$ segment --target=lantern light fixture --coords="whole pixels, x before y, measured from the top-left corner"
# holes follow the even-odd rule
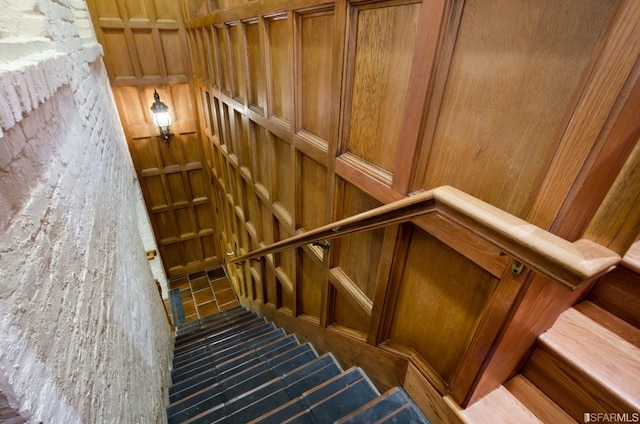
[[[172,122],[170,113],[167,105],[160,101],[160,96],[154,88],[154,102],[151,107],[153,120],[154,124],[158,127],[160,132],[160,136],[168,146],[170,136],[169,132],[170,126]]]

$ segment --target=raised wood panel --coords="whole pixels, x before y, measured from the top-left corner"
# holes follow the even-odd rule
[[[266,130],[261,126],[252,121],[250,124],[250,132],[252,143],[255,147],[255,153],[256,162],[254,174],[255,183],[267,188],[267,193],[270,193],[270,168],[271,158],[273,153],[273,149],[272,145],[273,141],[271,137],[266,135]]]
[[[92,2],[95,8],[98,19],[106,19],[115,18],[118,20],[122,19],[117,2],[111,1],[95,1],[97,2]]]
[[[361,340],[366,339],[366,333],[369,327],[369,320],[362,316],[341,293],[337,292],[335,295],[334,314],[334,323],[349,330],[347,333]]]
[[[298,101],[298,130],[306,131],[320,138],[319,143],[327,145],[332,136],[331,115],[332,98],[328,94],[332,92],[332,73],[331,62],[334,54],[333,45],[333,36],[334,20],[333,9],[329,9],[297,15],[297,30],[296,39],[301,63],[298,65],[299,77],[298,76],[299,86],[297,92],[300,97]]]
[[[640,233],[640,140],[637,140],[635,147],[617,178],[585,232],[585,237],[608,247],[622,255],[626,254],[628,250],[637,239]]]
[[[415,349],[439,375],[446,382],[451,382],[469,344],[487,303],[497,284],[497,280],[476,265],[420,230],[414,229],[407,251],[402,274],[398,282],[399,290],[388,338],[391,341]]]
[[[305,189],[300,192],[300,204],[298,210],[300,210],[299,226],[306,230],[312,229],[318,227],[324,223],[327,193],[326,186],[327,171],[325,167],[303,154],[299,154],[299,177],[296,178]]]
[[[219,60],[220,75],[220,87],[223,92],[228,95],[231,95],[232,91],[232,87],[231,72],[230,68],[231,64],[229,60],[230,53],[228,47],[226,26],[219,25],[215,27],[216,52]]]
[[[176,8],[179,7],[175,2],[171,2],[164,0],[153,0],[153,9],[157,20],[162,21],[177,22],[179,18]]]
[[[187,61],[184,56],[184,52],[182,48],[182,41],[178,30],[160,30],[159,33],[162,49],[164,62],[166,66],[166,73],[169,75],[185,75],[188,73],[187,66]]]
[[[194,78],[203,78],[203,70],[202,72],[203,61],[202,57],[204,52],[198,50],[197,37],[196,39],[197,33],[196,29],[188,32],[187,37],[190,51],[189,55],[192,73]]]
[[[123,4],[127,14],[128,19],[145,20],[149,18],[149,11],[147,10],[147,6],[146,1],[142,0],[125,0],[120,4]]]
[[[278,202],[286,211],[289,215],[289,220],[293,216],[294,210],[294,191],[295,185],[294,170],[292,166],[293,156],[291,146],[285,141],[278,137],[274,137],[275,162],[276,166],[272,169],[276,174],[273,182],[275,186],[273,188],[274,202]]]
[[[427,189],[443,185],[451,185],[520,217],[549,159],[553,153],[567,113],[585,70],[590,62],[599,39],[609,23],[613,2],[595,0],[582,2],[549,0],[525,2],[516,7],[507,0],[466,2],[449,71],[447,87],[443,97],[434,139],[422,141],[431,145],[423,188]]]
[[[292,119],[293,109],[293,100],[292,71],[293,65],[291,23],[286,14],[282,14],[265,19],[266,31],[268,42],[268,48],[269,74],[270,79],[269,90],[270,95],[269,100],[269,116],[288,129]]]
[[[261,40],[259,22],[256,18],[245,22],[245,28],[247,51],[247,57],[249,73],[249,95],[248,104],[256,107],[260,111],[264,111],[266,106],[266,89],[264,55]]]
[[[384,237],[384,229],[370,231],[348,235],[342,238],[340,245],[339,265],[343,271],[369,299],[373,300],[375,289],[377,268],[382,252],[382,244]],[[380,205],[350,184],[344,184],[343,200],[341,218],[345,218],[374,208]],[[363,262],[371,266],[362,266]]]
[[[206,42],[204,38],[204,29],[196,29],[193,33],[193,38],[195,47],[195,51],[196,59],[198,63],[197,68],[197,72],[193,75],[197,78],[201,78],[207,80],[209,79],[211,62],[208,59],[208,55],[206,47]]]
[[[215,29],[211,27],[204,27],[205,35],[205,56],[209,63],[210,73],[207,77],[212,87],[220,88],[220,64],[218,59],[216,55],[217,53],[216,46],[215,33]]]
[[[229,38],[231,50],[234,84],[233,96],[235,100],[241,103],[244,103],[247,97],[246,88],[246,84],[245,51],[243,43],[243,27],[236,22],[235,22],[229,26]]]
[[[124,31],[108,29],[103,31],[103,44],[105,51],[105,55],[108,59],[106,61],[107,67],[109,74],[113,80],[124,79],[131,79],[135,78],[134,68],[130,58],[129,46],[126,40]]]
[[[402,122],[402,114],[398,111],[403,111],[415,40],[420,4],[386,5],[386,7],[375,7],[352,8],[352,18],[351,29],[354,39],[349,56],[352,60],[351,67],[348,108],[349,112],[343,151],[349,151],[354,155],[388,172],[393,175],[398,140],[397,136]]]
[[[300,296],[299,302],[300,308],[300,313],[311,316],[319,321],[321,313],[322,285],[322,264],[316,259],[303,250],[299,250],[300,264],[300,276],[299,280],[301,286],[299,290]]]
[[[136,51],[136,53],[140,66],[142,78],[159,78],[163,72],[156,49],[155,41],[151,30],[143,29],[135,29],[131,31]]]

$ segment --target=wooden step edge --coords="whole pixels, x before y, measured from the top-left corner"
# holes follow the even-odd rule
[[[470,424],[539,424],[544,423],[515,396],[502,385],[501,385],[486,396],[465,409],[456,411],[461,418],[463,422]]]
[[[503,385],[522,404],[544,423],[565,424],[574,424],[578,422],[570,416],[570,415],[521,374],[518,374]]]
[[[576,309],[570,308],[561,315],[551,329],[538,338],[538,349],[542,349],[588,378],[584,379],[585,383],[597,384],[600,392],[605,391],[618,398],[623,400],[635,410],[640,410],[640,349],[625,340],[580,312]]]
[[[592,302],[588,301],[584,301],[579,304],[575,305],[574,308],[587,317],[601,325],[611,332],[615,334],[640,350],[640,330],[636,327],[603,308]]]

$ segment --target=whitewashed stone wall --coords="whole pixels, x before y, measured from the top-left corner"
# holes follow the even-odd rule
[[[165,394],[172,343],[170,331],[139,232],[135,207],[137,183],[101,58],[102,51],[85,19],[88,11],[84,0],[0,0],[0,111],[0,388],[1,412],[7,419],[49,423],[151,423],[164,421]]]

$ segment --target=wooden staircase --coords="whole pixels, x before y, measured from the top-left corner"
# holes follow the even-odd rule
[[[629,317],[629,308],[621,306],[625,313],[614,314],[598,304],[599,296],[592,296],[564,312],[549,330],[539,336],[535,349],[520,373],[481,400],[459,413],[464,421],[474,423],[531,423],[640,422],[640,330],[619,316]],[[630,299],[637,297],[638,288],[627,294]]]
[[[295,335],[288,335],[281,329],[241,307],[237,307],[180,327],[176,335],[172,377],[173,384],[169,388],[170,403],[167,408],[168,423],[329,423],[430,423],[401,388],[396,387],[381,395],[361,369],[356,367],[343,370],[330,352],[319,356],[312,345],[299,343]]]

